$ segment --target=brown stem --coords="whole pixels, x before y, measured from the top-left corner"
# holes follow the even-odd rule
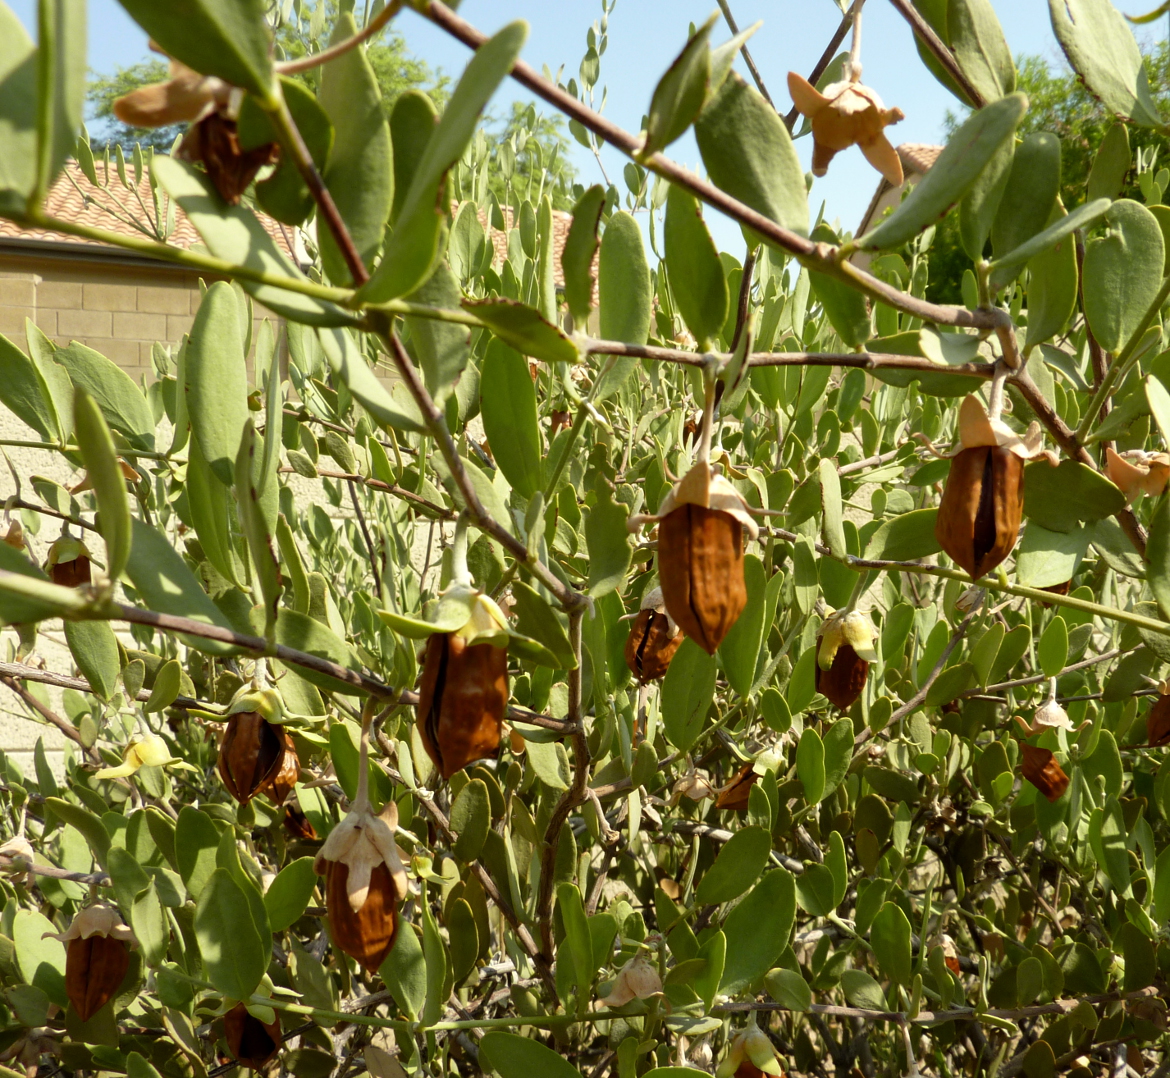
[[[609,121],[539,74],[527,64],[517,60],[511,73],[515,80],[643,166],[684,189],[738,222],[755,230],[769,242],[785,250],[818,271],[843,280],[871,297],[900,311],[929,322],[992,330],[1009,319],[1003,311],[938,305],[918,299],[837,258],[837,249],[822,243],[816,243],[780,225],[661,154],[643,155],[641,140]],[[420,0],[417,10],[465,44],[477,50],[488,38],[437,0]]]
[[[814,88],[836,55],[852,24],[854,9],[854,5],[851,5],[818,61],[810,73],[807,80]],[[795,105],[783,118],[785,125],[791,132],[800,113]]]
[[[740,50],[751,75],[762,97],[775,109],[775,104],[766,88],[761,75],[745,43]],[[740,31],[734,18],[727,0],[717,0],[720,8],[730,30],[733,35],[738,35]]]
[[[24,509],[61,520],[82,529],[97,532],[98,530],[94,524],[88,523],[83,519],[63,514],[46,506],[29,502],[21,498],[14,498],[5,504],[10,508]]]
[[[976,689],[968,690],[960,694],[960,698],[996,692],[1006,691],[1013,688],[1022,687],[1049,681],[1048,675],[1040,674],[1010,681],[1003,682]],[[1058,678],[1070,673],[1109,661],[1123,654],[1122,649],[1115,649],[1092,657],[1066,667],[1059,672]]]
[[[578,664],[568,674],[568,719],[574,726],[572,737],[574,760],[574,772],[572,784],[565,792],[554,809],[545,832],[541,858],[540,886],[537,907],[543,956],[551,963],[553,954],[553,886],[557,852],[562,830],[572,810],[583,803],[589,795],[588,781],[591,756],[585,732],[581,705],[582,677],[582,628],[583,608],[577,606],[569,614],[569,640]]]
[[[751,294],[752,280],[759,247],[753,246],[748,253],[742,271],[741,283],[738,298],[736,324],[731,346],[733,352],[739,344],[741,336],[745,329],[751,304]]]
[[[361,287],[369,278],[369,274],[337,207],[317,168],[282,94],[275,109],[269,115],[277,129],[283,149],[291,155],[317,206],[319,217],[323,219],[346,264],[355,287]]]
[[[356,491],[356,483],[352,480],[348,480],[348,486],[352,503],[367,552],[375,587],[375,593],[380,597],[382,593],[382,586],[381,577],[377,563],[376,550],[363,513]]]
[[[980,109],[987,102],[962,71],[952,51],[938,36],[909,0],[890,0],[892,5],[912,27],[915,33],[926,47],[934,56],[967,97],[973,108]]]
[[[371,312],[375,330],[386,344],[397,369],[407,386],[442,454],[452,478],[462,497],[466,508],[475,526],[491,535],[549,589],[567,610],[577,609],[588,601],[562,582],[544,564],[530,557],[527,547],[487,512],[472,485],[444,417],[435,404],[387,317],[379,312]]]
[[[389,484],[377,479],[356,474],[322,469],[317,469],[318,476],[348,481],[351,484],[360,483],[372,489],[392,494],[413,503],[436,517],[446,520],[454,520],[458,516],[455,512],[445,507],[432,502],[412,492],[393,484]],[[300,474],[290,467],[281,467],[279,472],[289,474]]]
[[[66,737],[81,747],[85,753],[93,759],[100,761],[100,756],[92,746],[86,746],[78,729],[70,722],[47,707],[21,685],[13,676],[9,676],[8,669],[19,664],[2,663],[0,667],[0,682],[13,692],[28,706],[38,713],[50,724],[55,727]]]
[[[335,59],[378,34],[402,7],[403,0],[391,0],[381,12],[371,20],[367,26],[354,35],[317,53],[295,60],[276,63],[273,68],[280,74],[295,74],[309,70]]]
[[[21,858],[11,860],[10,865],[18,867],[20,872],[27,872],[35,875],[74,882],[89,886],[110,886],[112,877],[104,873],[93,873],[89,874],[69,871],[55,866],[30,863]]]

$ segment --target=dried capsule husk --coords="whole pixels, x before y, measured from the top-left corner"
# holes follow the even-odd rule
[[[625,660],[630,670],[642,684],[662,678],[665,674],[674,655],[681,645],[683,634],[672,630],[670,619],[664,614],[652,609],[642,609],[634,620],[625,645]]]
[[[318,836],[311,822],[298,804],[287,804],[285,808],[283,819],[284,828],[293,837],[308,841],[315,841]]]
[[[243,1003],[238,1003],[224,1015],[224,1027],[225,1039],[230,1053],[240,1064],[256,1070],[262,1070],[276,1057],[283,1039],[279,1018],[270,1024],[263,1022],[248,1012]]]
[[[288,739],[289,743],[284,751],[280,766],[268,786],[266,791],[274,803],[279,806],[284,804],[293,791],[300,773],[300,763],[296,751],[291,745],[291,739]],[[284,734],[283,728],[278,728]]]
[[[490,644],[470,644],[457,633],[435,633],[428,638],[417,708],[419,733],[428,754],[445,780],[477,759],[498,757],[508,696],[507,649]]]
[[[935,535],[943,550],[976,581],[1003,562],[1015,546],[1022,518],[1023,499],[1024,460],[1010,449],[997,445],[983,445],[961,450],[952,462],[936,520]]]
[[[715,802],[716,808],[742,812],[747,810],[749,804],[751,788],[759,778],[752,765],[748,764],[739,771],[728,784],[721,788]]]
[[[1025,741],[1022,745],[1023,758],[1022,769],[1024,777],[1031,783],[1051,802],[1056,801],[1066,792],[1070,779],[1057,762],[1054,755],[1050,750],[1029,745]]]
[[[843,643],[836,651],[830,668],[826,670],[816,665],[816,690],[843,711],[849,709],[859,698],[866,683],[869,665],[867,661],[859,657],[851,645]]]
[[[358,911],[353,910],[348,893],[349,867],[344,862],[328,861],[326,875],[326,902],[332,940],[343,951],[352,957],[369,972],[376,973],[391,950],[397,933],[399,896],[389,869],[383,862],[372,867],[366,899]]]
[[[258,712],[240,712],[229,717],[221,739],[218,760],[218,769],[225,786],[234,799],[244,805],[270,785],[280,773],[289,752],[296,756],[287,733],[281,726],[267,722]]]
[[[1147,715],[1146,723],[1148,744],[1153,747],[1158,747],[1170,745],[1170,696],[1163,695],[1159,697]]]
[[[130,958],[129,945],[126,941],[102,934],[69,939],[66,956],[65,986],[67,995],[74,1009],[82,1021],[87,1021],[116,995],[128,971]]]
[[[670,616],[690,638],[712,656],[746,606],[747,596],[744,578],[744,554],[741,522],[732,514],[691,503],[683,503],[662,518],[658,527],[658,570],[665,606]]]
[[[280,151],[279,143],[274,142],[245,150],[240,147],[236,122],[217,111],[210,114],[191,126],[180,145],[177,156],[184,160],[203,163],[209,177],[224,201],[236,206],[262,167],[279,161]]]
[[[76,587],[87,586],[92,583],[91,560],[88,549],[78,540],[70,536],[63,535],[51,545],[47,559],[46,567],[50,578],[55,584],[64,587]]]

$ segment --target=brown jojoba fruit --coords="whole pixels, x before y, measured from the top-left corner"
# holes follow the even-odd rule
[[[742,812],[748,809],[751,788],[759,778],[752,765],[748,764],[739,771],[726,786],[721,789],[715,801],[716,808]]]
[[[130,956],[128,942],[109,936],[97,934],[84,938],[74,938],[69,941],[66,956],[66,994],[82,1022],[87,1021],[115,996],[125,977],[129,967]]]
[[[238,1063],[255,1070],[262,1070],[275,1058],[283,1040],[279,1017],[272,1024],[266,1024],[248,1012],[243,1002],[237,1004],[224,1015],[224,1030],[226,1043],[231,1054]]]
[[[671,661],[681,644],[684,634],[676,630],[672,633],[671,619],[665,614],[653,609],[641,609],[633,621],[625,646],[625,661],[630,670],[641,684],[662,678],[666,673]]]
[[[295,762],[296,755],[287,732],[281,726],[267,722],[258,712],[239,712],[229,717],[221,739],[217,766],[224,784],[234,799],[244,804],[263,791],[280,775],[289,754]]]
[[[1024,492],[1024,460],[1009,448],[981,445],[961,450],[952,461],[936,520],[935,535],[943,550],[976,581],[1005,561],[1015,545],[1021,524]]]
[[[1021,746],[1023,754],[1022,772],[1025,778],[1031,783],[1051,802],[1057,801],[1064,793],[1069,785],[1070,779],[1057,762],[1054,755],[1050,750],[1030,745],[1024,741]]]
[[[819,665],[815,665],[816,689],[842,711],[848,710],[859,698],[866,683],[869,665],[867,661],[859,657],[851,645],[842,643],[837,649],[830,669],[824,670]]]
[[[1163,695],[1158,698],[1149,712],[1146,719],[1148,745],[1156,747],[1170,745],[1170,696]]]
[[[371,973],[376,973],[391,950],[397,933],[399,897],[390,871],[384,862],[374,865],[371,870],[369,886],[365,901],[357,912],[352,907],[348,892],[349,866],[341,861],[328,861],[326,867],[326,903],[332,940],[338,947]]]

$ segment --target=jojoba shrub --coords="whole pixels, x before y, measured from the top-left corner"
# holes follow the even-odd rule
[[[171,63],[169,82],[133,91],[114,111],[137,126],[188,125],[172,152],[103,157],[83,135],[85,0],[40,4],[36,46],[0,2],[0,213],[20,226],[113,244],[202,273],[205,288],[189,335],[153,349],[154,374],[140,385],[97,350],[28,330],[0,338],[0,394],[22,455],[4,511],[0,580],[4,704],[65,738],[61,771],[39,743],[31,769],[0,760],[0,1078],[215,1078],[239,1067],[306,1078],[838,1075],[1165,1075],[1170,964],[1170,500],[1167,182],[1149,152],[1131,160],[1130,130],[1166,135],[1128,22],[1108,0],[1052,0],[1054,41],[1112,119],[1084,189],[1061,201],[1061,132],[1016,135],[1029,106],[990,0],[890,1],[907,25],[905,64],[925,63],[968,116],[911,190],[887,129],[915,108],[862,81],[862,21],[882,0],[855,0],[827,52],[768,88],[748,51],[776,55],[786,18],[739,32],[731,7],[690,29],[660,2],[660,29],[680,46],[646,105],[645,131],[624,132],[597,112],[612,0],[606,0],[577,77],[561,83],[518,60],[528,31],[498,4],[489,36],[436,0],[306,5],[252,0],[121,1]],[[512,141],[488,153],[483,109],[511,78],[561,114],[580,143],[625,154],[624,186],[577,185],[571,216],[554,215],[540,146]],[[386,117],[365,48],[382,30],[425,20],[468,46],[468,61],[441,114],[428,96],[405,92]],[[814,219],[794,139],[812,136],[814,174],[847,169],[897,192],[856,237]],[[970,259],[961,307],[926,302],[933,234],[948,221]],[[72,155],[71,174],[96,212],[142,224],[135,234],[53,217],[44,198]],[[742,245],[720,252],[707,225],[716,212],[742,225]],[[292,20],[316,45],[292,61],[277,47]],[[703,172],[676,164],[671,144],[693,129]],[[163,242],[179,210],[200,236],[190,249]],[[1150,205],[1117,196],[1136,172]]]

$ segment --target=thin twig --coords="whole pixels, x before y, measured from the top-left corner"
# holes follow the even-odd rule
[[[356,517],[367,551],[375,586],[375,593],[380,597],[382,593],[382,586],[381,577],[377,563],[375,547],[356,493],[356,484],[352,479],[347,483]]]
[[[819,60],[810,73],[807,80],[814,87],[836,55],[842,43],[852,24],[854,7],[852,5],[846,13]],[[800,114],[798,109],[795,105],[783,118],[786,126],[791,132]]]
[[[60,716],[43,704],[12,677],[0,674],[0,682],[19,697],[27,705],[39,714],[66,737],[76,743],[87,755],[96,760],[101,759],[92,745],[86,745],[78,729],[66,719]],[[15,664],[0,664],[0,668]]]
[[[952,51],[938,36],[909,0],[890,0],[891,4],[911,26],[926,48],[931,52],[968,99],[973,108],[978,109],[983,107],[986,103],[985,99],[965,75]]]
[[[310,70],[333,60],[377,35],[401,9],[404,0],[391,0],[382,11],[371,20],[367,26],[354,35],[317,53],[295,60],[276,63],[274,67],[279,74],[295,74]]]
[[[746,65],[760,93],[770,106],[775,109],[775,105],[765,85],[758,69],[745,43],[740,50]],[[738,35],[740,32],[729,6],[727,0],[717,0],[728,27],[733,35]]]

